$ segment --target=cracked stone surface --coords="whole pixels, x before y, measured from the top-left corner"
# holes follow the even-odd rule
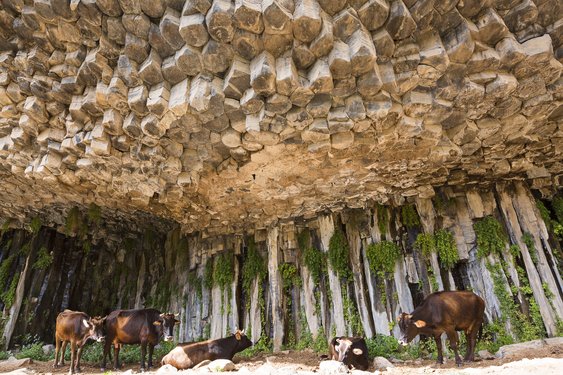
[[[68,208],[96,203],[114,221],[154,220],[180,223],[185,232],[231,233],[250,228],[262,228],[280,219],[315,216],[320,211],[363,206],[369,201],[400,203],[409,197],[428,198],[434,195],[434,188],[515,179],[527,179],[532,187],[547,190],[561,185],[563,140],[563,30],[562,5],[559,1],[529,0],[506,2],[448,1],[192,0],[185,1],[67,0],[1,0],[0,9],[0,217],[26,221],[40,212],[47,224],[62,225]]]

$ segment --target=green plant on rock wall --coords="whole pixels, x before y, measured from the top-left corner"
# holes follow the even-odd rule
[[[342,288],[342,299],[343,305],[344,319],[352,331],[352,335],[359,336],[364,334],[363,325],[356,306],[352,300],[349,296],[345,288]]]
[[[242,285],[247,301],[250,301],[251,295],[251,287],[253,282],[258,278],[260,284],[267,274],[267,266],[265,261],[259,252],[253,238],[250,238],[248,242],[246,255],[244,261],[241,272],[243,280]],[[250,304],[248,302],[247,307],[249,308]]]
[[[332,268],[337,274],[341,278],[348,280],[351,276],[351,272],[349,262],[349,246],[344,234],[341,229],[336,229],[329,242],[328,257],[328,261]]]
[[[48,251],[46,247],[42,246],[38,253],[38,254],[37,258],[32,267],[34,269],[40,270],[44,270],[46,269],[52,264],[53,260],[53,255]]]
[[[12,306],[15,300],[15,296],[17,287],[19,281],[20,275],[18,272],[12,279],[12,280],[8,289],[0,295],[0,299],[1,299],[5,306],[5,308],[8,308]]]
[[[196,295],[201,302],[203,296],[202,283],[202,278],[197,275],[197,270],[193,270],[188,273],[187,281],[189,286],[193,287],[192,288],[196,293]]]
[[[552,227],[552,224],[551,215],[548,209],[541,200],[537,199],[536,200],[536,205],[544,222],[548,228],[548,229]]]
[[[224,296],[225,290],[227,293],[228,302],[227,305],[227,313],[231,313],[231,305],[230,301],[232,296],[232,292],[231,285],[234,279],[234,257],[233,252],[227,251],[217,255],[218,259],[215,263],[213,270],[213,285],[217,285],[221,289],[222,299],[221,297],[222,303],[221,309],[223,313],[224,307]]]
[[[384,238],[387,230],[387,227],[389,223],[389,213],[387,207],[386,207],[382,205],[378,204],[376,205],[376,209],[378,224],[378,228],[382,238]]]
[[[30,225],[31,231],[33,235],[37,235],[38,234],[40,229],[41,229],[42,224],[40,218],[38,217],[34,217],[31,221]]]
[[[563,223],[563,195],[558,195],[553,199],[552,204],[552,205],[555,215],[556,218],[559,223]]]
[[[535,247],[533,238],[530,233],[525,233],[523,234],[521,239],[522,241],[526,246],[529,252],[531,258],[534,264],[538,265],[538,256],[537,251]]]
[[[366,250],[366,253],[370,268],[373,272],[380,276],[384,277],[386,273],[390,273],[394,272],[395,264],[401,257],[401,250],[395,243],[388,241],[382,241],[369,245]]]
[[[99,226],[101,223],[101,218],[102,220],[101,213],[101,208],[97,205],[95,203],[91,203],[88,208],[87,216],[89,225]]]
[[[436,241],[434,235],[430,233],[419,233],[413,245],[415,249],[419,250],[425,259],[430,259],[432,253],[436,251]]]
[[[205,266],[203,278],[203,285],[204,285],[206,289],[211,290],[213,286],[213,270],[214,268],[213,263],[213,259],[209,258],[206,263]]]
[[[408,228],[412,228],[419,227],[420,225],[420,219],[415,207],[411,204],[407,205],[405,205],[401,207],[401,216],[403,225],[404,225]]]
[[[502,251],[505,247],[508,240],[505,232],[500,222],[490,215],[478,221],[473,224],[477,239],[477,255],[481,258],[485,257],[492,253],[502,254]]]
[[[291,263],[283,263],[279,265],[279,269],[281,276],[284,290],[291,290],[292,286],[301,287],[302,283],[302,279],[301,278],[298,270],[295,264]]]
[[[325,253],[318,249],[310,245],[310,237],[309,230],[305,228],[299,235],[298,240],[300,248],[302,252],[302,256],[304,264],[308,269],[315,285],[319,285],[322,276],[326,274],[327,270],[327,258]]]
[[[442,266],[446,269],[450,270],[459,260],[459,256],[456,243],[452,233],[449,231],[442,229],[435,233],[436,248]]]
[[[4,259],[0,265],[0,289],[4,288],[8,279],[10,275],[10,270],[12,266],[13,262],[16,258],[18,254],[13,254]]]

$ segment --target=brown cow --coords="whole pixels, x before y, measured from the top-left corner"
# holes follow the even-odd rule
[[[91,319],[86,313],[74,311],[66,309],[57,316],[56,322],[55,345],[56,346],[54,367],[64,366],[64,354],[66,350],[67,343],[70,342],[71,346],[71,361],[69,373],[81,372],[80,365],[80,360],[83,346],[90,338],[100,342],[104,340],[103,331],[103,327],[105,318],[96,317]],[[62,345],[62,350],[60,364],[58,360]]]
[[[237,330],[233,335],[228,337],[219,339],[193,343],[182,343],[172,350],[162,359],[161,364],[169,364],[179,369],[187,369],[196,365],[205,360],[225,359],[232,360],[235,354],[251,346],[253,342],[244,334],[244,330],[242,331]]]
[[[347,368],[352,368],[364,371],[368,369],[369,365],[367,345],[363,337],[334,337],[329,344],[329,359],[340,361],[349,367]]]
[[[473,361],[478,332],[481,330],[484,316],[485,303],[482,298],[469,291],[444,291],[430,294],[411,314],[402,313],[399,317],[398,321],[402,336],[399,341],[404,346],[419,334],[423,334],[434,337],[438,350],[437,362],[442,365],[443,361],[442,347],[440,337],[442,333],[446,333],[455,354],[456,364],[461,367],[462,361],[458,353],[458,335],[456,331],[465,331],[468,345],[464,361]]]
[[[119,369],[119,351],[122,344],[141,344],[141,360],[140,362],[141,370],[145,370],[145,356],[148,345],[148,368],[153,367],[152,360],[154,348],[159,342],[161,337],[164,336],[164,341],[173,341],[173,327],[180,322],[174,318],[179,314],[163,314],[159,311],[155,309],[140,309],[138,310],[117,310],[110,313],[107,317],[105,322],[106,334],[106,339],[101,367],[104,372],[105,369],[107,356],[113,343],[114,348],[114,369]]]

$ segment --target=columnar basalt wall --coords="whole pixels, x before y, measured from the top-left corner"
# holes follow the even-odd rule
[[[0,242],[0,286],[4,320],[4,339],[11,344],[19,342],[25,334],[37,334],[45,341],[51,341],[56,313],[66,307],[103,315],[116,308],[154,307],[181,314],[178,340],[183,341],[222,337],[238,327],[245,327],[254,341],[268,340],[275,350],[301,342],[324,340],[332,335],[398,335],[394,321],[401,311],[410,311],[432,291],[469,289],[486,299],[487,334],[498,337],[506,335],[521,339],[561,334],[563,314],[563,256],[559,234],[563,219],[563,196],[555,197],[552,202],[537,200],[524,182],[497,183],[489,189],[440,189],[434,199],[412,199],[399,206],[373,204],[363,208],[324,213],[316,217],[282,221],[266,229],[225,236],[204,238],[201,234],[184,236],[176,228],[165,236],[149,231],[125,238],[109,247],[103,240],[93,242],[70,231],[69,237],[36,223],[30,232],[14,229],[3,232]]]

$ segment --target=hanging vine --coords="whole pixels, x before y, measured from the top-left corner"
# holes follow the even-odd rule
[[[387,209],[384,205],[377,204],[376,207],[377,218],[378,224],[378,228],[382,238],[385,238],[385,236],[389,222],[389,214]]]
[[[491,216],[488,216],[478,221],[473,225],[477,239],[477,254],[479,258],[485,257],[492,253],[502,254],[502,251],[505,247],[508,239],[500,222]]]
[[[233,252],[227,251],[217,255],[217,260],[214,265],[213,270],[213,285],[217,285],[221,290],[221,298],[222,302],[221,309],[221,313],[224,313],[225,290],[227,293],[227,298],[229,302],[227,305],[227,313],[231,313],[231,305],[230,301],[232,297],[232,292],[231,285],[234,279],[234,261]]]
[[[329,244],[328,257],[329,263],[334,271],[335,271],[340,278],[347,280],[351,277],[351,272],[349,262],[349,246],[344,234],[341,229],[336,229],[330,240]]]
[[[420,225],[420,219],[418,214],[414,205],[410,204],[411,205],[404,205],[401,207],[401,211],[402,223],[408,228],[412,228],[419,227]]]

